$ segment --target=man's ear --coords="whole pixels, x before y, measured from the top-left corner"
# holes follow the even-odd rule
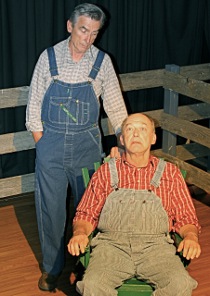
[[[157,137],[155,133],[154,133],[152,141],[151,145],[152,144],[153,146],[156,142]]]
[[[124,143],[123,135],[121,133],[120,138],[120,142],[122,146],[125,146]]]
[[[69,19],[67,22],[67,30],[70,34],[72,31],[72,23]]]

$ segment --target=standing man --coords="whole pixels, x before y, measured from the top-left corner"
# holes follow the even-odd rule
[[[98,122],[100,105],[98,96],[102,97],[103,105],[117,136],[121,133],[120,126],[127,113],[117,77],[110,59],[108,55],[96,48],[93,44],[105,21],[105,14],[100,8],[92,4],[85,3],[77,6],[67,22],[67,29],[70,34],[69,38],[44,51],[39,58],[32,77],[26,114],[26,128],[32,132],[36,145],[36,169],[35,198],[38,226],[43,258],[43,272],[38,284],[40,290],[50,291],[55,289],[58,277],[64,266],[64,231],[66,219],[66,198],[67,188],[69,182],[73,193],[75,208],[84,192],[81,172],[81,167],[87,167],[93,170],[93,163],[101,160],[102,151],[101,144],[101,137]]]

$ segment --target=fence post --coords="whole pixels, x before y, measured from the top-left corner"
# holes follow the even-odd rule
[[[210,156],[207,156],[207,172],[210,172]],[[209,121],[209,129],[210,127],[210,119]]]
[[[168,89],[164,89],[164,112],[172,115],[177,116],[178,112],[178,101],[179,97],[178,93],[172,90]],[[165,130],[163,130],[162,148],[163,152],[167,153],[174,156],[176,155],[176,150],[177,136],[174,134]],[[164,70],[169,71],[175,73],[179,73],[180,71],[180,67],[176,65],[166,65]]]
[[[0,178],[3,178],[2,163],[2,156],[0,154]]]

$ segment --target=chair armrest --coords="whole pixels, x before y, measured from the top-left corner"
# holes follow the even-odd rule
[[[83,266],[86,269],[89,263],[90,256],[91,250],[90,243],[94,235],[94,232],[92,232],[89,236],[89,243],[86,248],[84,253],[79,255],[79,261]]]
[[[176,247],[177,249],[180,243],[183,239],[179,234],[175,232],[171,232],[170,234],[172,239],[174,240],[174,244]],[[184,256],[183,258],[183,252],[181,251],[182,252],[177,252],[177,254],[180,258],[180,259],[182,262],[185,268],[189,265],[191,260],[187,260]]]

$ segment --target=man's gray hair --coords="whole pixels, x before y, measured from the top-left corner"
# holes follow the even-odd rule
[[[104,12],[97,6],[93,4],[88,3],[84,3],[77,6],[76,6],[69,19],[71,21],[72,25],[73,26],[74,26],[80,16],[86,16],[94,20],[99,21],[100,21],[100,28],[102,28],[106,20],[106,16]]]

